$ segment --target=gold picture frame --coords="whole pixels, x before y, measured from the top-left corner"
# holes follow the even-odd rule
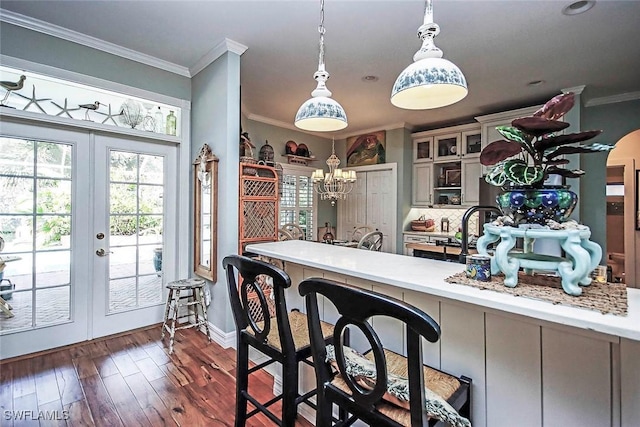
[[[198,157],[194,162],[194,273],[201,277],[216,282],[217,278],[217,216],[218,158],[211,151],[208,145],[204,144],[201,149]]]

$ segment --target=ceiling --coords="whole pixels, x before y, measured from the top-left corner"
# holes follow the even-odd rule
[[[417,27],[422,23],[424,2],[420,0],[391,1],[325,0],[325,62],[331,77],[327,84],[347,113],[349,126],[335,136],[343,137],[375,129],[405,126],[413,130],[422,130],[452,124],[472,121],[475,116],[541,103],[564,89],[585,85],[583,100],[587,103],[622,95],[640,98],[640,24],[640,1],[599,0],[591,10],[583,14],[567,16],[560,11],[572,1],[511,0],[473,1],[434,0],[434,20],[442,29],[435,43],[465,74],[469,88],[469,96],[454,105],[434,110],[412,111],[395,108],[389,101],[390,91],[396,77],[411,61],[420,44],[416,36]],[[316,87],[312,76],[317,68],[318,46],[319,0],[267,1],[1,1],[0,6],[3,10],[33,18],[159,59],[159,63],[185,75],[196,73],[212,49],[229,39],[248,48],[241,57],[242,111],[250,118],[293,128],[293,119],[298,108]],[[375,82],[362,81],[368,75],[379,77]],[[536,86],[528,86],[529,81],[544,81]]]

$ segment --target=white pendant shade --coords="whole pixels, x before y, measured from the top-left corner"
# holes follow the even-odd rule
[[[463,99],[468,93],[466,80],[460,69],[454,63],[442,58],[425,58],[417,61],[406,67],[397,78],[392,90],[391,103],[400,108],[415,110],[440,108],[457,102]]]
[[[342,106],[336,101],[330,98],[332,94],[326,86],[326,82],[331,75],[325,70],[324,55],[324,36],[325,32],[324,23],[324,0],[321,0],[321,17],[318,29],[320,35],[319,46],[319,56],[318,69],[313,76],[317,83],[316,89],[311,93],[312,97],[301,105],[296,114],[294,122],[295,126],[303,130],[309,131],[326,132],[342,130],[347,127],[347,116]]]
[[[319,131],[324,132],[341,130],[347,127],[347,120],[345,111],[338,102],[330,98],[321,96],[311,98],[302,104],[295,117],[295,126],[301,129],[309,131]]]
[[[418,36],[422,41],[422,46],[414,56],[414,62],[405,68],[396,79],[391,92],[391,103],[400,108],[415,110],[432,109],[447,106],[462,100],[468,92],[466,79],[460,69],[454,63],[442,58],[443,54],[441,50],[435,46],[434,39],[440,32],[439,26],[433,22],[433,8],[431,0],[426,0],[424,22],[418,29]]]

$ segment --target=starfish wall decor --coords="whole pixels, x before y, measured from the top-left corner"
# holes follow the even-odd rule
[[[52,100],[50,98],[46,98],[38,99],[36,96],[36,92],[35,85],[33,85],[32,97],[30,98],[19,93],[15,94],[25,99],[29,100],[29,101],[23,109],[25,112],[33,103],[42,113],[47,114],[47,113],[42,107],[39,103],[41,101],[48,101]]]
[[[50,102],[61,110],[56,116],[60,116],[64,114],[66,114],[69,118],[73,118],[73,116],[69,113],[73,111],[77,111],[81,108],[68,108],[68,102],[67,98],[65,98],[64,103],[64,107],[62,107],[53,101]]]

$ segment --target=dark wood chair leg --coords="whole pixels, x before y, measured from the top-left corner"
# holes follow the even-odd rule
[[[282,425],[284,427],[294,427],[297,414],[297,405],[296,400],[298,396],[298,372],[299,368],[298,363],[294,360],[283,364],[283,394]]]
[[[247,399],[244,394],[248,389],[248,369],[249,351],[247,343],[238,342],[237,347],[236,385],[236,402],[235,427],[244,427],[246,423],[247,405]]]

